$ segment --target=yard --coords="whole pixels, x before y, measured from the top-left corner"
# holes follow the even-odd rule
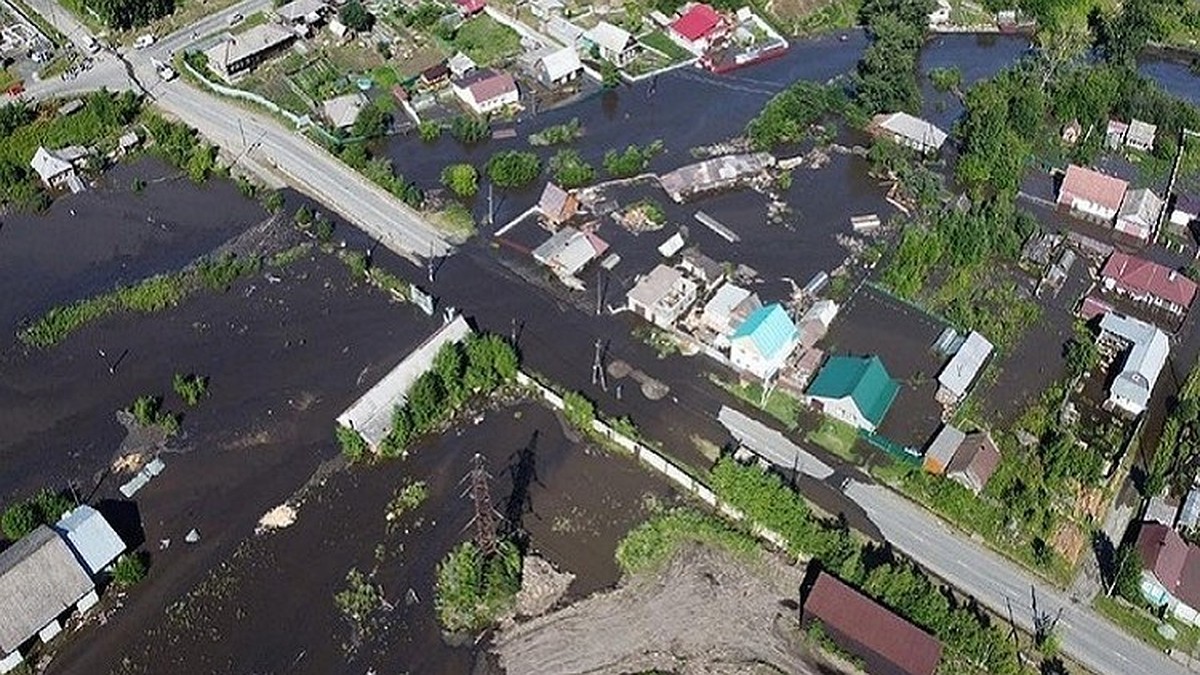
[[[762,410],[783,424],[787,430],[792,431],[798,428],[800,420],[799,410],[800,402],[792,396],[774,389],[763,403],[763,391],[761,385],[753,382],[739,383],[711,376],[713,382],[736,397]]]
[[[858,439],[858,430],[854,427],[841,421],[830,418],[824,418],[817,429],[806,435],[805,440],[820,446],[831,453],[852,463],[859,463],[862,459],[856,451],[856,446]]]
[[[521,50],[520,37],[515,31],[501,24],[486,14],[481,14],[463,23],[450,42],[451,51],[462,51],[480,66],[491,66],[498,65],[519,54]]]
[[[693,54],[684,49],[671,40],[662,30],[657,30],[637,38],[640,42],[650,48],[662,53],[673,62],[681,62],[693,58]]]

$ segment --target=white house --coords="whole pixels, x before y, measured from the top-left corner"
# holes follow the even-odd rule
[[[939,402],[947,404],[957,403],[965,397],[971,385],[982,370],[984,364],[993,350],[993,345],[979,333],[972,331],[949,361],[938,375],[939,389],[935,396]]]
[[[540,83],[547,87],[551,87],[561,85],[578,78],[583,71],[583,66],[574,47],[563,47],[539,54],[533,64],[533,72]]]
[[[696,300],[698,288],[696,283],[684,275],[680,270],[662,265],[658,265],[648,274],[641,277],[636,284],[627,294],[627,301],[631,310],[658,326],[669,330],[683,314]]]
[[[750,314],[763,306],[757,295],[749,290],[728,282],[720,286],[704,306],[701,315],[702,325],[710,330],[718,336],[718,343],[727,342],[728,338]]]
[[[730,360],[738,370],[747,372],[764,381],[769,380],[782,368],[798,344],[799,334],[795,324],[778,302],[755,310],[739,325],[730,338]]]
[[[489,69],[482,69],[452,83],[453,92],[466,106],[479,115],[490,113],[518,103],[520,98],[516,82],[510,74]]]
[[[1058,195],[1057,203],[1083,215],[1105,222],[1111,223],[1119,211],[1128,187],[1126,181],[1087,168],[1071,165],[1066,170]]]
[[[1165,203],[1151,190],[1146,188],[1127,190],[1117,217],[1115,229],[1138,238],[1144,241],[1149,239],[1154,228],[1156,227]]]
[[[610,62],[619,67],[625,66],[637,56],[638,43],[628,31],[602,20],[594,27],[584,33],[583,40],[598,51],[599,57]]]
[[[78,560],[92,577],[97,576],[122,554],[126,548],[124,543],[103,515],[91,506],[83,504],[63,515],[52,528],[64,539]]]
[[[76,166],[82,163],[87,157],[87,150],[79,146],[70,146],[57,150],[49,150],[42,146],[39,146],[30,164],[45,186],[50,189],[57,189],[66,188],[75,193],[82,191],[85,187],[76,173]]]
[[[1120,371],[1113,379],[1109,387],[1109,395],[1104,406],[1109,409],[1118,409],[1132,416],[1140,415],[1146,409],[1152,392],[1169,354],[1169,340],[1164,332],[1152,325],[1134,318],[1108,311],[1101,319],[1101,339],[1128,351]]]
[[[882,422],[899,391],[899,384],[892,379],[878,357],[833,356],[827,360],[805,392],[806,400],[818,411],[865,431],[874,432]]]
[[[1178,195],[1172,208],[1170,216],[1170,222],[1174,225],[1185,227],[1189,226],[1193,221],[1200,220],[1200,199],[1195,198],[1188,195]]]

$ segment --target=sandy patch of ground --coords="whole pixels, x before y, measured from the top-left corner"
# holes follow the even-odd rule
[[[575,575],[569,572],[558,572],[550,562],[539,556],[530,555],[523,558],[522,585],[516,597],[516,615],[531,617],[541,615],[550,609],[567,591]]]
[[[614,590],[598,594],[556,612],[504,629],[497,635],[493,649],[506,673],[619,673],[657,671],[680,673],[818,673],[824,670],[803,642],[798,626],[797,597],[804,571],[772,560],[748,567],[719,551],[695,546],[684,550],[659,572],[634,576]]]

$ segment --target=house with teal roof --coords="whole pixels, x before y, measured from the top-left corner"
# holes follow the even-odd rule
[[[730,360],[736,368],[764,380],[770,380],[785,363],[799,342],[799,330],[780,303],[774,303],[755,310],[739,325],[730,338]]]
[[[891,378],[881,360],[873,355],[868,357],[834,356],[828,359],[808,388],[806,395],[811,405],[821,412],[863,430],[874,432],[883,421],[899,390],[899,384]]]

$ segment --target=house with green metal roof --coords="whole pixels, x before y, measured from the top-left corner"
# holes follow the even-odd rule
[[[730,360],[736,368],[764,380],[770,379],[784,364],[799,342],[799,330],[780,303],[774,303],[755,310],[739,325],[730,338]]]
[[[868,357],[834,356],[828,359],[808,388],[806,395],[811,405],[819,411],[866,431],[874,432],[885,417],[899,390],[899,383],[892,379],[880,359],[873,355]]]

